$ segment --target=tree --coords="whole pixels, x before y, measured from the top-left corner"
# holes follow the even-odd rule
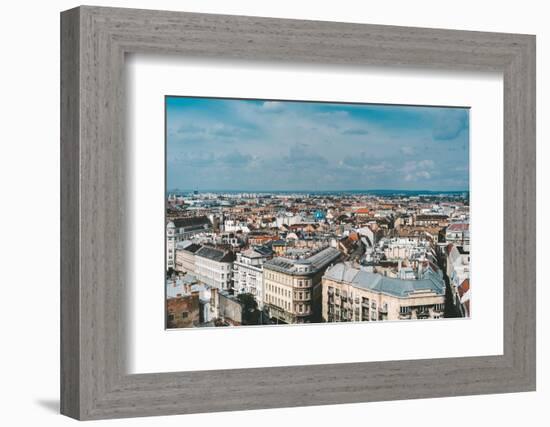
[[[259,323],[260,313],[257,302],[255,298],[252,294],[248,293],[242,293],[237,296],[237,298],[241,304],[242,308],[243,325],[255,325]]]

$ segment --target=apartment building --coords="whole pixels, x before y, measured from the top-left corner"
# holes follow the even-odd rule
[[[195,270],[195,254],[202,246],[188,241],[176,243],[176,247],[175,262],[174,268],[177,272],[190,273],[194,274]]]
[[[263,266],[264,300],[264,306],[269,313],[270,318],[277,322],[286,323],[307,323],[318,320],[321,314],[320,309],[321,298],[320,289],[322,275],[329,266],[339,260],[341,253],[333,247],[327,247],[308,257],[295,259],[289,258],[277,257],[265,262]]]
[[[253,249],[249,249],[237,254],[236,260],[233,265],[233,288],[236,293],[248,293],[253,294],[261,310],[263,307],[264,289],[263,282],[263,265],[271,256],[271,251],[264,251]]]
[[[194,273],[199,281],[219,290],[229,290],[231,285],[232,277],[232,265],[234,260],[234,256],[232,252],[208,246],[203,246],[195,252],[195,269]]]
[[[463,246],[469,246],[470,242],[470,237],[469,222],[457,222],[455,223],[451,223],[446,229],[445,234],[445,238],[447,243],[451,243]]]
[[[173,219],[172,224],[174,225],[176,242],[187,240],[191,238],[195,235],[203,233],[212,232],[212,224],[209,219],[205,216],[197,216],[193,217],[188,217]]]
[[[180,242],[187,240],[196,235],[199,234],[212,231],[212,225],[209,219],[205,216],[199,216],[195,217],[190,217],[174,219],[173,221],[168,221],[166,225],[166,269],[175,269],[176,265],[176,245]]]
[[[446,263],[446,271],[449,278],[454,303],[460,315],[464,317],[469,317],[470,305],[470,254],[469,247],[450,244],[446,247],[447,260]]]
[[[387,277],[383,275],[362,270],[347,263],[339,263],[327,269],[322,279],[322,321],[331,322],[395,320],[437,318],[443,317],[445,304],[445,284],[441,270],[434,270],[427,262],[427,268],[422,271],[421,279],[403,279]]]

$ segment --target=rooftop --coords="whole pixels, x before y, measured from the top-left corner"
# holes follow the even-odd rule
[[[452,223],[447,227],[447,231],[456,232],[461,231],[465,231],[469,230],[469,223]]]
[[[328,247],[307,258],[297,260],[280,257],[276,257],[268,261],[264,264],[264,268],[273,270],[289,274],[314,273],[319,271],[338,259],[341,255],[340,251],[332,247]]]
[[[191,243],[181,248],[184,250],[188,252],[195,253],[202,247],[200,244],[195,243]]]
[[[198,216],[194,217],[177,218],[172,221],[176,228],[182,228],[194,226],[202,226],[206,225],[211,226],[210,220],[205,216]]]
[[[418,280],[399,279],[384,276],[380,274],[368,272],[343,263],[338,263],[327,270],[323,277],[328,279],[353,285],[355,287],[361,288],[402,298],[406,298],[417,292],[432,292],[441,296],[445,295],[445,284],[441,276],[437,273],[430,269],[426,271],[423,278]]]
[[[197,256],[219,262],[232,262],[234,259],[233,253],[216,248],[208,246],[203,246],[195,252],[196,256]]]

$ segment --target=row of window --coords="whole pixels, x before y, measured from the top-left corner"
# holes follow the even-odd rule
[[[327,319],[328,322],[337,322],[360,321],[377,321],[377,312],[372,312],[369,318],[369,314],[368,310],[364,311],[360,313],[359,309],[355,309],[355,311],[349,310],[344,309],[340,310],[337,308],[329,307]]]
[[[268,270],[264,270],[264,278],[288,285],[294,285],[292,276],[284,274],[280,274],[272,272]],[[311,286],[311,279],[298,279],[297,284],[298,287],[307,287]]]
[[[290,311],[292,306],[290,302],[284,300],[267,294],[266,298],[266,302],[277,306],[282,308],[287,311]],[[311,312],[310,307],[308,304],[299,303],[294,305],[294,311],[300,314],[308,314]]]
[[[290,298],[291,293],[288,289],[282,288],[274,285],[268,282],[266,285],[268,291],[269,291],[275,294],[283,296],[287,298]]]
[[[442,303],[438,304],[431,305],[413,306],[404,306],[400,307],[400,314],[408,314],[412,312],[412,310],[416,310],[420,313],[425,313],[423,314],[429,313],[429,309],[431,308],[435,311],[443,311],[444,309],[444,305],[445,304]]]
[[[173,314],[168,314],[168,321],[174,321],[175,319],[175,315]],[[181,315],[182,318],[184,319],[188,318],[188,312],[182,312]]]
[[[342,290],[340,293],[340,289],[329,286],[327,291],[328,301],[333,304],[333,295],[340,298],[343,301],[347,300],[348,295],[346,291]],[[375,300],[369,301],[368,297],[361,297],[361,302],[363,306],[368,306],[370,302],[372,309],[376,309],[377,304]],[[356,302],[354,304],[359,304],[359,296],[354,297],[353,291],[349,293],[350,303]],[[387,303],[384,303],[384,308],[387,309]]]

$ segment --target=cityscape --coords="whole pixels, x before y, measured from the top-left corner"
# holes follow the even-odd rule
[[[468,108],[401,106],[179,97],[166,97],[166,229],[165,246],[166,328],[223,327],[344,322],[368,322],[471,317]]]

